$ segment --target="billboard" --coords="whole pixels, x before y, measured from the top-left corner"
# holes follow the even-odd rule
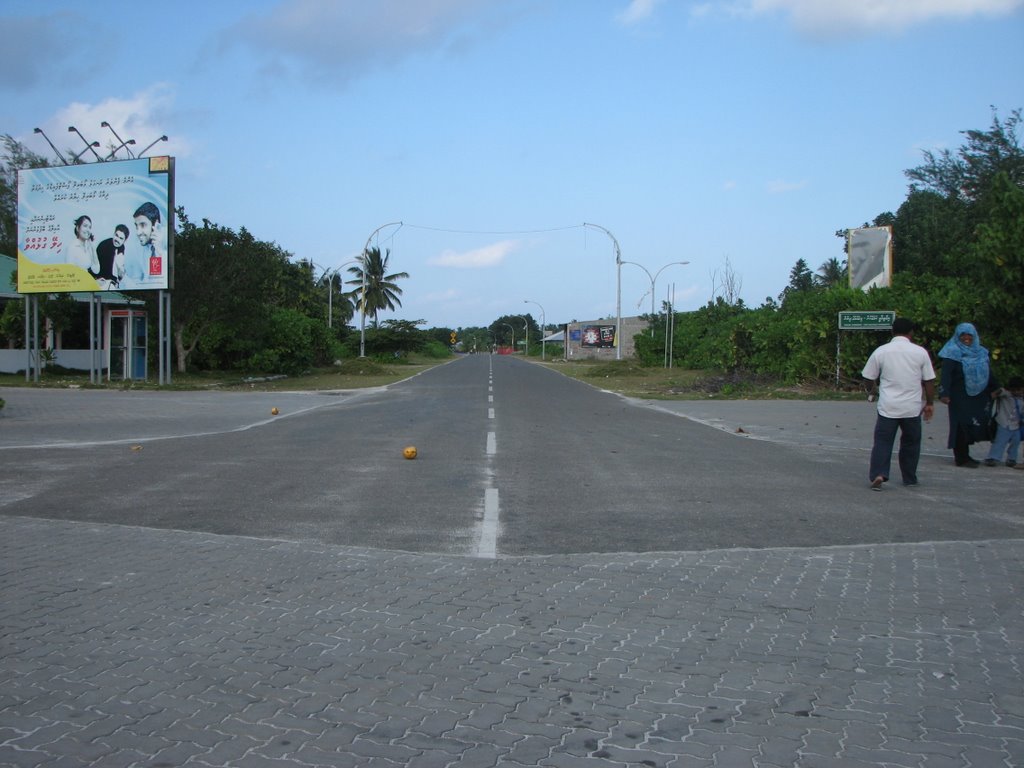
[[[892,277],[892,226],[850,229],[848,237],[848,248],[847,252],[849,272],[850,286],[866,291],[873,287],[890,287]]]
[[[581,347],[611,348],[615,346],[615,333],[616,327],[613,325],[587,325],[582,330],[582,334]]]
[[[130,160],[22,170],[18,171],[18,270],[17,289],[19,293],[60,293],[85,291],[170,289],[173,251],[173,224],[174,158],[163,156]]]

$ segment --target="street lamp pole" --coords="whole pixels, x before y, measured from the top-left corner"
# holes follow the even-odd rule
[[[360,312],[361,316],[360,325],[360,358],[365,357],[365,319],[366,315],[365,306],[366,282],[366,271],[369,247],[373,239],[381,230],[391,226],[402,226],[402,221],[397,221],[382,225],[373,231],[368,238],[361,255],[360,259],[362,266],[361,273]]]
[[[513,355],[515,350],[514,333],[514,327],[507,323],[503,323],[501,324],[510,329],[512,337],[512,349]]]
[[[648,276],[651,286],[651,315],[652,317],[651,330],[652,337],[654,333],[655,297],[655,291],[656,281],[661,272],[667,268],[674,265],[688,265],[690,261],[683,261],[671,262],[663,266],[652,276],[650,272],[642,265],[638,263],[629,261],[622,261],[621,264],[630,264],[640,267]]]
[[[546,315],[543,307],[539,302],[528,300],[524,300],[524,303],[532,303],[537,305],[541,311],[541,321],[542,361],[545,361],[545,343],[544,339],[546,332],[545,325],[546,327]]]
[[[616,360],[621,360],[621,264],[622,264],[620,247],[616,239],[609,230],[599,225],[584,222],[583,227],[592,227],[601,230],[611,239],[614,246],[616,260],[617,272],[616,331]]]
[[[526,317],[522,316],[518,316],[524,320],[524,359],[528,357],[529,331],[529,323]]]

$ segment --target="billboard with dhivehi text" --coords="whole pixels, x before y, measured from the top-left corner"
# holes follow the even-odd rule
[[[18,270],[17,289],[19,293],[50,293],[168,289],[172,287],[174,158],[164,156],[18,171]]]

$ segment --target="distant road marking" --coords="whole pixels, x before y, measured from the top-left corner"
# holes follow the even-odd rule
[[[495,417],[495,411],[493,408],[489,408],[488,411],[488,418],[490,419],[494,419]]]
[[[496,433],[490,431],[487,436],[486,453],[488,456],[492,456],[496,454]]]

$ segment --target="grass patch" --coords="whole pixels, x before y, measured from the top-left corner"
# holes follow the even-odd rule
[[[792,385],[764,375],[745,372],[722,372],[642,367],[632,360],[612,361],[583,361],[543,363],[552,369],[600,388],[637,398],[686,400],[693,399],[794,399],[817,400],[860,400],[865,393],[861,387],[838,389],[823,382],[812,382]]]
[[[312,370],[297,376],[284,376],[271,373],[213,372],[172,372],[170,386],[159,386],[154,377],[147,381],[115,381],[90,384],[88,372],[43,369],[39,382],[26,382],[24,374],[0,374],[0,386],[21,387],[86,388],[124,390],[206,390],[210,389],[260,391],[308,391],[370,388],[395,383],[435,366],[444,363],[444,359],[412,356],[391,362],[382,362],[368,358],[344,360],[338,365]]]

